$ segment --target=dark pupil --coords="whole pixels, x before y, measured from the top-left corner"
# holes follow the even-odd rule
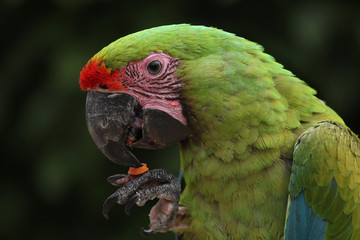
[[[147,67],[147,69],[150,74],[154,75],[160,72],[162,68],[162,66],[160,62],[161,61],[156,60],[151,62],[150,62]]]

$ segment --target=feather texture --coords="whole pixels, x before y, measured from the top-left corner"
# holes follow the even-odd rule
[[[330,240],[340,239],[345,240],[349,239],[354,240],[359,239],[360,230],[359,225],[360,219],[358,213],[360,206],[360,200],[359,196],[360,186],[360,142],[358,138],[350,129],[339,123],[330,121],[322,121],[313,126],[300,136],[295,147],[294,154],[294,162],[291,175],[290,190],[291,197],[290,206],[300,198],[305,198],[305,205],[311,208],[314,213],[328,223],[325,234],[325,239]],[[288,227],[294,230],[294,227]]]
[[[326,226],[326,239],[346,239],[352,236],[352,240],[359,239],[360,218],[359,161],[359,142],[355,135],[343,125],[343,120],[322,101],[315,96],[316,91],[295,76],[263,51],[263,47],[245,39],[218,29],[184,24],[153,28],[126,36],[110,44],[93,57],[93,61],[100,58],[106,69],[116,70],[142,60],[151,54],[162,53],[180,61],[174,75],[181,84],[179,100],[183,109],[182,113],[191,132],[191,136],[180,144],[180,153],[182,173],[186,186],[181,196],[180,204],[184,205],[189,213],[189,218],[185,220],[189,227],[178,231],[183,239],[255,239],[272,240],[284,237],[284,227],[291,174],[289,215],[287,219],[286,239],[324,239],[320,236]],[[291,171],[293,156],[295,161]]]

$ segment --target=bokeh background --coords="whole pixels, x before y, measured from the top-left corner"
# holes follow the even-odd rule
[[[119,37],[154,26],[177,23],[187,23],[214,26],[236,34],[259,43],[282,64],[318,91],[318,96],[324,100],[341,115],[354,132],[360,133],[359,109],[360,69],[360,5],[358,1],[297,1],[209,0],[205,2],[189,0],[169,1],[51,0],[3,0],[0,4],[0,24],[1,28],[0,89],[1,158],[0,167],[0,239],[89,239],[141,239],[139,231],[142,226],[146,227],[148,223],[147,215],[154,202],[142,208],[134,207],[132,216],[125,216],[122,206],[115,206],[110,213],[110,220],[106,221],[101,214],[103,201],[116,189],[105,182],[109,175],[126,171],[106,159],[97,149],[87,131],[84,112],[86,94],[79,89],[78,80],[80,70],[90,57],[102,48]],[[165,167],[177,175],[179,167],[178,150],[176,146],[164,151],[135,151],[138,158],[154,168]],[[174,234],[156,234],[148,239],[174,239]]]

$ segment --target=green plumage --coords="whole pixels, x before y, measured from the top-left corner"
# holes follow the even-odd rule
[[[181,100],[187,111],[188,125],[192,131],[190,138],[180,144],[181,150],[181,161],[186,187],[182,194],[180,204],[185,205],[190,215],[185,221],[190,225],[186,230],[179,230],[184,239],[280,239],[284,234],[284,229],[294,145],[299,136],[319,121],[326,120],[337,121],[340,128],[344,128],[342,119],[322,101],[315,97],[316,91],[312,89],[264,52],[260,45],[221,30],[199,26],[181,25],[171,25],[143,31],[121,38],[99,52],[96,56],[102,58],[106,66],[110,68],[122,67],[130,62],[140,60],[146,57],[152,52],[162,52],[181,60],[180,66],[175,75],[185,84],[182,90]],[[314,175],[313,171],[303,171],[303,183],[294,184],[297,192],[316,184],[318,190],[306,192],[307,201],[315,206],[316,197],[310,195],[328,191],[331,181],[331,175]],[[341,187],[340,196],[349,194],[359,182],[334,177],[337,183]],[[353,205],[347,205],[347,197],[341,197],[347,213],[355,212],[360,215]],[[325,203],[319,203],[315,211],[327,215]],[[318,147],[325,154],[330,152],[325,152],[327,137],[324,137]],[[337,169],[350,168],[354,162],[348,161]],[[299,168],[294,167],[294,171],[298,174]],[[337,153],[340,160],[341,148]],[[312,140],[305,144],[313,145]],[[318,170],[322,171],[321,161]],[[350,191],[346,188],[350,184]]]
[[[338,240],[347,239],[356,240],[360,238],[360,142],[356,135],[352,133],[350,129],[338,123],[329,121],[325,121],[316,124],[301,135],[295,147],[294,156],[293,173],[291,179],[290,192],[292,198],[297,197],[300,191],[305,191],[305,197],[306,201],[313,209],[316,215],[320,216],[325,220],[329,222],[326,233],[326,239]]]

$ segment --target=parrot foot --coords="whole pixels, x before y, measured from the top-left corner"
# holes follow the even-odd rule
[[[189,214],[185,206],[179,206],[174,220],[171,227],[171,230],[179,230],[188,228],[189,226],[187,222],[188,217],[189,219]]]
[[[107,181],[114,186],[120,186],[137,178],[137,176],[130,175],[124,174],[116,174],[109,177],[108,177]]]
[[[189,217],[189,215],[185,207],[181,206],[180,205],[176,211],[175,218],[171,221],[171,225],[169,229],[167,230],[178,230],[185,229],[189,227],[189,226],[184,220]],[[154,219],[159,219],[161,220],[163,216],[160,216],[162,215],[156,213],[157,211],[157,206],[155,205],[152,209],[150,215],[150,222],[153,224],[156,220]],[[151,229],[155,226],[153,226],[152,227],[150,223],[150,229],[146,230],[143,227],[141,230],[141,234],[144,236],[150,236],[156,233],[156,232]],[[165,220],[162,221],[168,222],[168,220],[165,216]],[[158,203],[161,209],[161,204]],[[160,199],[159,203],[162,200]],[[156,214],[151,214],[154,213]]]
[[[103,214],[106,219],[108,219],[108,214],[111,207],[116,203],[122,205],[126,205],[124,209],[126,214],[130,215],[130,208],[135,205],[142,206],[149,200],[159,198],[159,200],[155,206],[150,210],[150,219],[149,230],[142,229],[142,234],[147,236],[157,232],[164,232],[169,231],[172,226],[172,223],[177,214],[179,198],[180,200],[181,187],[180,183],[176,177],[164,169],[153,169],[139,176],[117,174],[108,178],[108,182],[115,186],[119,186],[121,187],[105,201],[103,208]]]

